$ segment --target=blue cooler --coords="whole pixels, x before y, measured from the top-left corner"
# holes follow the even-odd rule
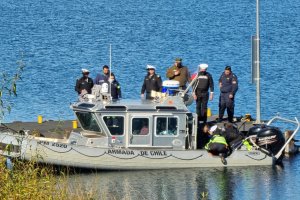
[[[165,80],[167,81],[163,81],[162,93],[165,93],[171,96],[175,95],[175,90],[176,92],[179,88],[179,81],[171,80]]]

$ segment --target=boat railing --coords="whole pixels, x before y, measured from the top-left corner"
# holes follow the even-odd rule
[[[296,128],[293,132],[289,138],[285,143],[283,146],[274,157],[277,159],[280,157],[285,148],[290,142],[294,137],[295,135],[298,131],[300,127],[300,124],[297,118],[295,116],[295,120],[292,120],[284,118],[279,116],[276,116],[274,117],[267,122],[267,125],[270,125],[276,121],[281,121],[294,124],[298,126]]]

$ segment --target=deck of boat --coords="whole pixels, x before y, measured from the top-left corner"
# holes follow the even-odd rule
[[[81,130],[79,124],[78,125],[77,129],[73,129],[73,121],[71,120],[61,120],[59,121],[50,120],[46,121],[41,122],[43,123],[31,122],[26,122],[18,121],[10,123],[5,123],[4,125],[11,129],[17,131],[18,133],[21,129],[25,131],[29,129],[31,134],[45,136],[43,137],[57,138],[61,138],[61,139],[67,136],[72,130],[76,131],[80,131]]]
[[[18,132],[21,130],[30,130],[32,135],[33,134],[40,134],[41,136],[53,138],[62,138],[67,137],[72,130],[76,131],[80,131],[81,129],[80,125],[81,124],[77,123],[77,127],[75,130],[73,127],[73,120],[61,120],[57,121],[53,120],[48,120],[46,121],[41,122],[43,123],[31,122],[27,122],[17,121],[10,123],[4,123],[4,125]],[[251,127],[252,127],[255,122],[253,121],[249,121],[251,122],[236,122],[236,124],[239,128],[240,131],[246,131]],[[215,124],[217,116],[212,116],[208,118],[208,122]],[[217,123],[219,127],[221,127],[227,122],[226,118],[223,122],[219,123]]]

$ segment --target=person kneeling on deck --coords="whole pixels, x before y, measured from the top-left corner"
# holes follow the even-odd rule
[[[245,140],[243,135],[239,132],[238,128],[233,124],[229,122],[228,123],[224,123],[224,128],[222,128],[222,135],[225,137],[226,141],[229,145],[229,151],[228,155],[232,153],[232,151],[236,149],[241,147],[241,145],[244,145],[247,149],[249,152],[252,148],[252,147],[247,140]]]
[[[221,130],[219,129],[218,129],[217,125],[215,125],[211,127],[208,132],[209,133],[211,137],[209,141],[205,146],[205,149],[212,154],[220,156],[222,162],[225,166],[227,163],[225,159],[225,158],[227,155],[229,149],[225,137],[224,138],[221,134]]]

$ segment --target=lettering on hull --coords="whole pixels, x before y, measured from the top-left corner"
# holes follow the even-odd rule
[[[38,141],[38,145],[39,144],[46,146],[49,146],[61,148],[68,148],[68,145],[63,143],[59,143],[44,141]]]
[[[132,150],[115,149],[108,149],[107,154],[120,155],[127,155],[138,156],[142,156],[159,157],[157,156],[162,157],[160,156],[167,157],[168,155],[166,151],[157,150],[159,151],[136,151],[136,152]]]
[[[204,156],[206,151],[175,151],[169,150],[171,151],[159,150],[139,150],[121,149],[117,149],[109,148],[111,149],[101,148],[88,148],[80,146],[54,142],[46,141],[37,141],[38,145],[40,145],[49,150],[55,152],[59,154],[75,152],[83,156],[88,157],[101,157],[107,155],[120,159],[132,159],[140,157],[151,159],[159,159],[174,158],[180,160],[193,160],[203,158],[207,158]],[[240,156],[244,156],[257,161],[263,160],[267,158],[267,155],[258,151],[242,153],[241,152]]]
[[[134,155],[136,154],[132,151],[128,150],[114,149],[109,149],[107,153],[109,154],[113,154],[126,155]]]

